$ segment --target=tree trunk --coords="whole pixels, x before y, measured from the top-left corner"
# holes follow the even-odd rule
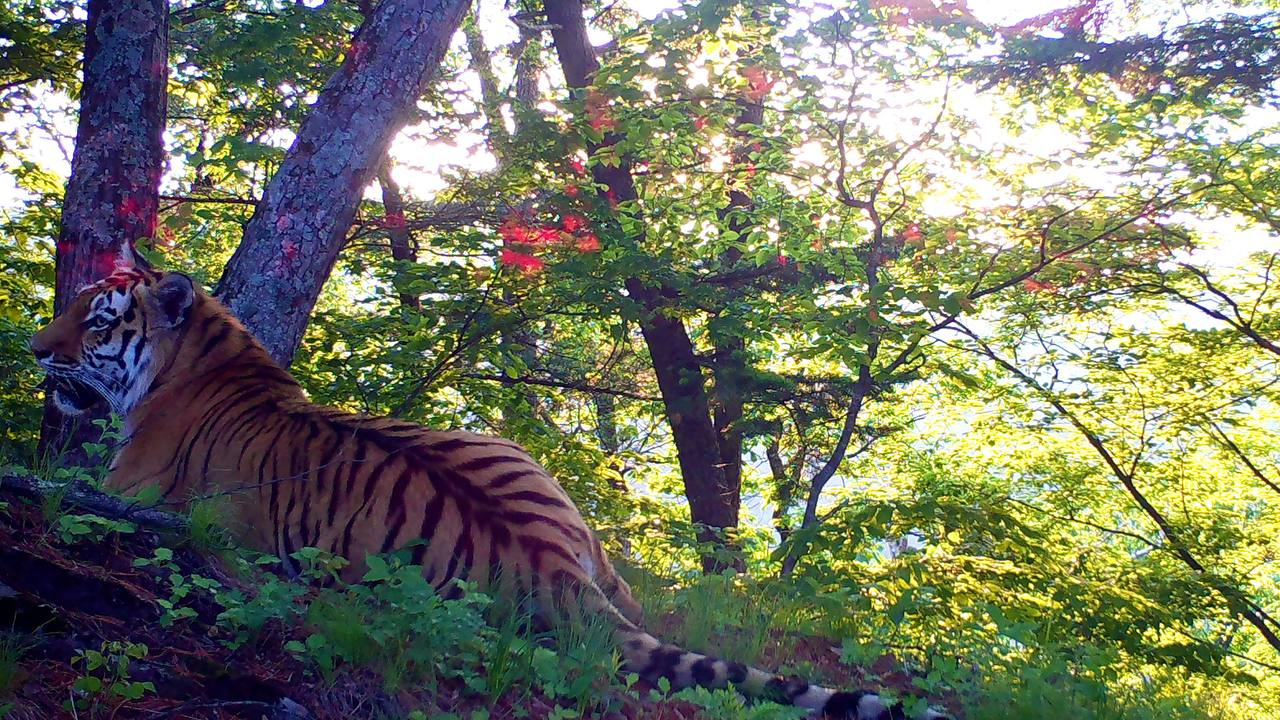
[[[857,422],[865,401],[875,387],[869,364],[875,359],[880,344],[874,339],[869,345],[867,362],[858,367],[859,377],[849,404],[839,439],[824,465],[810,481],[804,514],[798,530],[806,530],[819,522],[817,512],[821,495],[826,485],[834,476],[846,459],[850,444],[857,430]],[[805,549],[794,545],[785,556],[780,571],[781,577],[791,577]]]
[[[463,24],[463,31],[473,70],[477,73],[481,92],[481,108],[486,120],[489,145],[496,158],[499,167],[504,166],[511,140],[502,115],[501,107],[503,100],[489,52],[478,24],[478,15],[479,3],[477,2],[476,11],[469,15]]]
[[[339,70],[329,79],[275,176],[271,179],[219,284],[217,294],[264,344],[274,358],[287,366],[296,352],[316,299],[335,262],[366,186],[373,178],[393,136],[411,116],[424,84],[442,59],[469,3],[465,0],[385,0],[374,9],[358,31]]]
[[[774,437],[766,448],[766,456],[772,477],[777,489],[777,503],[772,516],[774,527],[779,536],[781,543],[786,543],[791,534],[792,530],[786,519],[786,511],[790,507],[794,494],[795,482],[788,474],[786,464],[781,455],[780,445],[778,439]],[[797,450],[796,463],[799,468],[803,466],[803,450]]]
[[[464,20],[462,28],[472,68],[477,74],[481,96],[481,109],[486,122],[488,148],[494,154],[499,172],[507,166],[512,146],[512,136],[507,130],[502,110],[503,103],[507,100],[500,88],[492,63],[491,55],[478,24],[479,1],[473,13]],[[537,367],[537,345],[534,331],[527,324],[501,330],[500,345],[505,354],[519,356],[527,372]],[[536,394],[526,385],[516,391],[515,396],[502,404],[501,410],[505,427],[510,427],[511,420],[531,412],[541,417],[550,427],[557,427]],[[537,84],[518,85],[516,90],[534,94],[516,97],[516,102],[532,106],[536,101]],[[502,302],[510,307],[517,303],[516,295],[509,286],[502,289]],[[517,115],[516,135],[523,129]],[[522,38],[527,32],[521,27]]]
[[[56,251],[55,312],[63,312],[81,287],[111,274],[123,252],[131,252],[135,241],[155,234],[159,184],[164,164],[163,134],[167,103],[168,5],[162,0],[89,0],[79,118],[70,178],[66,190]],[[79,450],[80,442],[97,439],[91,420],[105,416],[105,409],[70,422],[46,402],[41,438],[42,453],[58,455],[69,449],[62,461],[84,462]]]
[[[412,263],[416,262],[416,252],[406,220],[404,201],[399,187],[395,182],[391,174],[392,161],[387,157],[379,167],[377,175],[384,209],[386,227],[389,239],[392,258],[397,264]],[[418,295],[398,288],[398,296],[401,304],[404,308],[416,311],[422,309]],[[403,286],[405,273],[400,267],[395,272],[395,283]]]
[[[744,413],[745,380],[747,368],[746,344],[739,327],[727,331],[710,333],[715,361],[712,366],[714,381],[711,393],[711,406],[725,488],[733,488],[736,496],[741,495],[743,440],[741,424]],[[742,100],[736,121],[738,144],[733,153],[734,164],[746,161],[750,147],[746,134],[741,128],[747,125],[759,126],[763,123],[764,103]],[[748,194],[738,189],[731,189],[726,206],[718,214],[731,230],[744,237],[750,229],[750,222],[733,215],[734,210],[744,210],[754,207],[754,202]],[[741,252],[731,248],[720,255],[721,272],[730,272],[741,260]]]
[[[645,308],[641,328],[658,381],[668,422],[671,426],[692,520],[699,525],[699,540],[726,547],[725,531],[737,527],[740,507],[740,488],[725,471],[703,372],[693,344],[682,321],[664,314],[663,289],[652,287],[636,277],[625,280],[625,291]],[[586,89],[598,67],[595,51],[588,38],[580,0],[546,0],[545,7],[557,53],[568,85],[576,89]],[[607,187],[619,203],[638,199],[628,158],[622,157],[617,166],[596,165],[593,169],[594,181]],[[735,564],[718,553],[702,557],[703,570],[713,573]],[[614,144],[618,138],[609,136],[590,151]]]

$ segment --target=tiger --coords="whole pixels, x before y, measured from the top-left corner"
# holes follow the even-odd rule
[[[64,414],[82,414],[103,400],[123,421],[123,444],[108,469],[105,487],[130,497],[149,488],[180,509],[193,498],[217,496],[226,501],[224,524],[239,542],[276,557],[295,572],[294,553],[307,546],[349,559],[341,579],[357,583],[366,571],[366,557],[408,548],[412,562],[441,593],[456,593],[462,583],[485,590],[494,576],[508,578],[500,592],[524,592],[540,615],[572,611],[602,617],[614,638],[624,669],[657,684],[664,677],[671,687],[732,688],[744,695],[807,708],[813,717],[865,720],[906,719],[904,708],[869,690],[837,691],[664,643],[644,629],[642,608],[562,486],[517,443],[458,430],[435,430],[397,419],[352,413],[311,403],[300,385],[222,304],[185,275],[124,262],[107,277],[81,290],[65,310],[32,337],[29,347],[48,378],[53,402]],[[938,720],[948,716],[930,707],[915,717]]]

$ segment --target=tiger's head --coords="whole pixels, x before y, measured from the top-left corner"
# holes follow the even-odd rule
[[[65,414],[81,415],[100,401],[106,401],[115,412],[125,417],[145,396],[159,366],[168,356],[190,314],[198,293],[191,279],[184,274],[121,266],[111,275],[82,289],[68,307],[30,340],[30,348],[48,377],[55,405]]]

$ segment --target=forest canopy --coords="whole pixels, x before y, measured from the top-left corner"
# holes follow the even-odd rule
[[[505,436],[525,446],[561,482],[631,577],[648,611],[677,616],[688,644],[731,643],[796,668],[806,661],[796,637],[829,639],[844,664],[870,666],[885,655],[913,671],[924,691],[945,691],[965,717],[1280,717],[1280,290],[1280,5],[1273,0],[1029,3],[962,0],[559,2],[440,3],[439,18],[410,1],[185,0],[163,4],[164,59],[132,71],[160,94],[142,103],[158,153],[149,205],[121,201],[117,214],[148,220],[117,239],[160,268],[183,271],[228,303],[318,402],[350,410]],[[71,266],[64,253],[85,129],[91,63],[83,62],[97,3],[12,0],[0,8],[0,440],[0,473],[98,480],[119,423],[104,417],[92,437],[76,436],[81,470],[59,466],[29,337],[52,318]],[[418,22],[413,47],[398,41],[400,22]],[[0,718],[11,688],[0,673]]]

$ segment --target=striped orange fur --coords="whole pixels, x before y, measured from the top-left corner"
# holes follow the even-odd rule
[[[484,589],[496,575],[505,580],[495,591],[530,593],[548,617],[567,610],[566,603],[609,619],[628,668],[651,680],[666,676],[673,686],[735,687],[742,692],[811,708],[816,715],[865,720],[905,717],[872,692],[837,692],[664,644],[642,629],[641,608],[562,487],[515,442],[465,432],[434,430],[399,420],[353,414],[312,404],[297,383],[219,302],[205,294],[184,274],[125,268],[83,291],[63,314],[34,336],[30,346],[52,381],[55,402],[67,412],[79,412],[103,398],[124,418],[127,441],[113,463],[106,485],[127,494],[158,485],[163,497],[180,506],[193,498],[222,497],[228,506],[227,526],[242,542],[288,561],[300,547],[316,547],[350,559],[344,578],[353,582],[363,575],[365,557],[409,546],[429,581],[446,592],[456,591],[455,579],[468,579]]]

